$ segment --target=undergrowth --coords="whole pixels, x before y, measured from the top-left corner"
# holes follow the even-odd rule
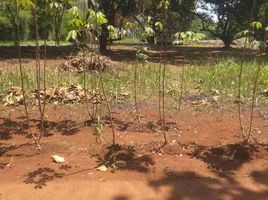
[[[217,64],[210,63],[204,64],[190,63],[185,69],[185,79],[184,92],[185,98],[190,95],[209,94],[219,96],[219,101],[229,101],[233,102],[236,100],[237,90],[236,86],[238,82],[237,75],[239,72],[239,66],[233,58],[221,59]],[[125,62],[114,71],[108,71],[102,72],[105,85],[107,89],[107,94],[115,103],[119,99],[121,94],[130,98],[134,98],[133,87],[133,75],[134,63]],[[148,63],[146,67],[138,75],[138,90],[140,94],[140,100],[143,101],[157,97],[158,88],[157,63]],[[47,70],[47,87],[68,87],[75,84],[83,85],[84,77],[82,73],[63,71],[59,71],[57,66],[49,66]],[[19,70],[16,65],[6,64],[0,65],[0,96],[4,96],[7,91],[13,86],[20,86]],[[166,89],[166,93],[169,98],[173,99],[175,104],[179,97],[180,93],[180,76],[181,66],[167,66],[166,76],[167,78]],[[245,64],[242,87],[242,93],[244,104],[249,99],[253,86],[254,73],[257,68],[257,62],[253,60]],[[261,69],[260,82],[258,89],[258,100],[267,100],[266,95],[268,87],[268,62],[266,59],[265,66]],[[24,63],[24,67],[28,72],[24,74],[25,84],[26,91],[31,91],[36,88],[35,77],[35,72],[30,64]],[[97,77],[99,73],[93,72],[89,72],[87,82],[89,89],[94,83],[99,91],[101,87],[101,84]]]

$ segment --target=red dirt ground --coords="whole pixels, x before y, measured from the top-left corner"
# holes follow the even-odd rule
[[[83,105],[69,106],[48,105],[46,119],[46,127],[47,131],[42,141],[43,149],[42,153],[37,151],[28,136],[22,107],[1,108],[0,131],[0,200],[25,199],[106,199],[121,200],[144,199],[207,200],[268,200],[268,124],[267,117],[257,111],[254,117],[255,122],[254,129],[256,140],[252,145],[240,145],[239,129],[236,111],[231,109],[220,111],[215,108],[209,107],[198,113],[192,106],[185,106],[179,114],[174,110],[168,108],[167,119],[167,131],[169,143],[160,153],[154,153],[154,149],[162,142],[157,109],[151,104],[141,105],[142,123],[138,125],[134,119],[132,106],[125,104],[113,109],[113,115],[116,131],[117,141],[120,145],[114,153],[109,148],[112,137],[108,119],[103,119],[106,125],[103,134],[104,143],[100,145],[96,144],[96,139],[93,133],[93,126],[88,126],[83,123],[87,118]],[[119,169],[114,171],[110,167],[107,172],[100,172],[95,168],[105,161],[114,161]],[[31,111],[31,124],[36,132],[38,123],[37,112],[34,107]],[[65,164],[55,164],[50,157],[55,154],[62,156],[66,159]]]
[[[93,133],[94,126],[89,123],[83,123],[89,119],[83,105],[72,105],[68,106],[48,105],[46,113],[46,133],[42,140],[43,151],[37,152],[29,137],[22,107],[12,107],[0,108],[0,200],[86,200],[93,199],[130,200],[134,199],[141,200],[165,199],[176,200],[268,200],[268,125],[267,108],[263,107],[254,114],[254,132],[255,140],[251,140],[251,145],[242,145],[238,123],[237,112],[232,106],[227,106],[222,110],[212,107],[197,109],[193,106],[185,105],[180,113],[168,106],[166,117],[166,126],[169,144],[156,154],[154,150],[162,144],[162,136],[158,120],[157,106],[150,102],[140,106],[142,124],[138,124],[134,119],[132,104],[124,104],[112,109],[118,146],[115,151],[111,151],[112,133],[108,118],[104,116],[105,127],[102,133],[104,142],[100,145],[96,143],[96,139]],[[135,60],[135,48],[123,47],[114,47],[110,56],[113,61],[120,62],[127,57],[130,61]],[[197,51],[194,47],[191,51],[193,58],[201,59],[205,57],[217,60],[219,55],[224,55],[225,51],[220,48],[202,48]],[[0,50],[0,62],[4,62],[6,66],[14,65],[16,61],[16,50],[3,47]],[[60,51],[56,48],[51,49],[48,63],[62,63],[63,58],[70,55],[70,48]],[[38,116],[36,108],[31,108],[31,124],[34,131],[38,130]],[[31,47],[25,47],[23,55],[24,62],[32,62],[33,53]],[[111,165],[116,162],[117,171],[110,166],[108,172],[100,172],[95,168],[102,164]],[[176,53],[185,51],[169,51],[168,56],[172,57],[177,56],[173,62],[177,64],[186,61]],[[55,154],[65,157],[65,164],[55,164],[50,157]],[[151,62],[159,62],[159,54],[153,48],[150,52]],[[248,111],[244,111],[244,121],[248,115]]]

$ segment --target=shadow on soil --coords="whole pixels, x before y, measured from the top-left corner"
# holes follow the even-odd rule
[[[137,171],[143,173],[148,173],[150,165],[154,165],[154,162],[151,157],[146,155],[144,156],[138,156],[136,151],[135,151],[134,147],[130,146],[123,146],[117,145],[115,146],[111,146],[107,147],[107,151],[103,154],[94,155],[97,159],[97,165],[99,166],[104,165],[113,172],[116,172],[116,170],[126,170],[131,171],[129,170]],[[26,177],[23,183],[29,184],[33,184],[35,189],[41,189],[48,185],[47,183],[52,181],[57,178],[62,178],[89,171],[96,170],[96,167],[67,173],[65,173],[73,168],[68,165],[61,165],[58,170],[46,167],[40,168],[29,173],[25,175]],[[109,173],[111,172],[106,172]]]
[[[189,155],[194,158],[198,159],[206,163],[210,169],[215,170],[219,173],[226,172],[232,172],[239,169],[243,164],[249,162],[253,159],[257,157],[259,158],[262,157],[264,158],[268,156],[268,145],[252,145],[254,144],[244,145],[239,143],[237,144],[229,144],[224,146],[218,147],[207,147],[200,145],[194,144],[194,149]]]
[[[218,47],[194,47],[172,46],[168,46],[166,56],[169,64],[177,64],[175,65],[181,64],[198,63],[202,63],[206,62],[215,63],[219,61],[219,59],[224,59],[224,58],[233,56],[237,57],[241,56],[241,50],[237,48],[238,49],[226,49]],[[113,45],[111,51],[107,55],[111,60],[120,62],[121,61],[127,61],[132,62],[136,61],[136,56],[135,58],[136,50],[135,45],[124,45]],[[149,47],[149,61],[155,63],[159,63],[161,58],[160,54],[160,45],[154,45]],[[254,51],[250,51],[248,57],[254,57]]]
[[[47,58],[50,59],[63,57],[62,58],[69,56],[78,52],[78,50],[75,46],[69,45],[65,46],[47,46]],[[0,46],[0,58],[5,59],[17,59],[18,57],[18,52],[17,47],[13,46]],[[35,47],[33,46],[23,46],[21,47],[22,53],[22,58],[35,58]],[[40,47],[41,59],[43,59],[44,51],[44,50],[43,46]]]
[[[29,138],[32,137],[29,135],[27,122],[24,118],[23,119],[18,119],[17,121],[6,118],[0,118],[1,123],[0,124],[0,140],[8,140],[12,139],[14,135],[26,136],[24,137]],[[80,124],[75,121],[69,120],[64,120],[59,122],[45,121],[44,124],[45,130],[44,137],[48,137],[51,136],[56,133],[60,133],[61,135],[68,136],[74,135],[79,133],[80,129]],[[40,120],[32,119],[31,120],[31,125],[32,127],[37,126],[40,130]]]
[[[28,127],[26,123],[23,121],[14,121],[10,119],[6,118],[0,118],[1,123],[0,124],[0,140],[7,140],[12,139],[13,135],[27,135],[28,131],[27,132]]]
[[[231,49],[227,50],[223,48],[217,47],[194,47],[172,46],[168,46],[167,51],[167,59],[170,64],[189,64],[189,62],[197,63],[201,63],[209,61],[212,63],[224,58],[234,55],[238,56],[242,54],[240,49]],[[136,47],[139,45],[131,44],[122,44],[118,45],[114,44],[116,45],[112,45],[112,50],[107,53],[107,56],[113,61],[121,62],[122,61],[127,61],[132,62],[136,61]],[[65,58],[69,56],[78,52],[78,48],[72,45],[66,46],[47,46],[47,59]],[[17,48],[13,46],[0,46],[0,59],[17,59]],[[160,59],[160,45],[154,45],[150,46],[149,57],[149,61],[155,63],[159,63]],[[22,58],[31,58],[35,57],[35,46],[22,46]],[[44,53],[42,45],[41,48],[41,60]],[[255,56],[253,52],[250,52],[250,55],[246,57],[249,57]],[[186,60],[185,55],[188,55]]]
[[[117,130],[121,132],[127,131],[138,132],[147,132],[151,133],[161,129],[161,122],[159,121],[155,122],[153,121],[143,122],[139,123],[137,119],[137,121],[121,120],[117,118],[113,117],[113,122]],[[166,121],[165,126],[165,130],[168,131],[173,128],[176,124],[176,122],[172,122]],[[110,123],[110,119],[109,117],[105,117],[104,120],[105,120],[105,124],[107,124],[111,125]]]
[[[147,155],[142,156],[138,155],[138,154],[133,146],[121,145],[117,145],[113,146],[109,146],[103,154],[98,154],[94,156],[97,157],[98,161],[97,162],[99,166],[104,165],[111,168],[114,173],[117,169],[120,170],[131,170],[138,171],[144,173],[148,172],[149,171],[149,167],[150,165],[154,165],[155,163],[151,157]]]
[[[206,200],[210,199],[217,200],[222,200],[226,199],[235,200],[263,200],[267,199],[268,193],[268,185],[267,178],[268,171],[264,172],[254,172],[248,177],[255,181],[254,185],[255,184],[264,184],[267,188],[258,192],[244,187],[234,177],[230,176],[221,177],[221,179],[201,176],[193,172],[188,171],[177,173],[179,172],[169,171],[171,172],[166,172],[165,176],[161,179],[150,181],[149,185],[154,188],[157,192],[163,187],[167,187],[171,190],[167,199],[170,200],[182,200],[186,199],[191,200]],[[262,178],[261,174],[265,174],[266,178]]]
[[[63,178],[65,174],[64,171],[68,171],[72,167],[68,165],[61,165],[59,168],[59,172],[56,171],[56,170],[46,167],[42,168],[38,168],[38,169],[28,173],[27,175],[26,173],[26,178],[24,181],[24,183],[29,184],[33,184],[35,189],[41,189],[47,186],[47,182],[50,182],[57,178]]]
[[[79,133],[80,129],[79,125],[76,121],[68,120],[62,120],[64,121],[54,122],[45,121],[45,137],[52,136],[53,134],[53,132],[57,132],[61,134],[61,135],[68,136],[74,135]],[[40,129],[40,124],[39,127]]]
[[[127,200],[131,199],[127,196],[125,195],[122,195],[118,196],[113,197],[113,199],[111,200]]]

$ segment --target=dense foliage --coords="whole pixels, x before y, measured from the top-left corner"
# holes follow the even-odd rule
[[[36,5],[38,23],[40,38],[55,41],[55,45],[59,45],[61,41],[65,40],[72,30],[70,24],[71,16],[69,10],[76,6],[84,16],[84,20],[88,20],[89,14],[88,9],[98,12],[102,12],[107,21],[101,25],[101,29],[99,37],[99,43],[101,52],[105,53],[109,43],[129,36],[142,38],[152,44],[158,42],[160,37],[161,32],[159,28],[160,23],[165,25],[167,34],[171,35],[175,33],[189,31],[206,32],[208,36],[221,39],[227,49],[232,43],[238,33],[248,28],[251,21],[259,21],[263,23],[262,37],[265,41],[268,13],[268,8],[266,0],[260,0],[256,1],[248,0],[226,0],[222,1],[216,0],[172,0],[168,1],[162,0],[82,0],[11,0],[4,0],[0,2],[0,26],[1,30],[0,35],[2,41],[9,41],[15,38],[16,14],[16,4],[19,5],[19,23],[21,39],[26,40],[34,40],[34,23],[32,6]],[[166,19],[164,19],[164,12],[160,7],[168,2],[168,8],[166,11]],[[44,34],[44,28],[48,31],[47,37]],[[144,32],[151,33],[146,35],[146,37],[142,37]],[[111,29],[113,33],[111,38]]]

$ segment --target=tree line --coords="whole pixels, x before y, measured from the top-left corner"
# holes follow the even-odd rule
[[[16,20],[16,14],[19,14],[19,23],[21,39],[28,40],[34,39],[35,32],[34,27],[34,13],[30,6],[35,3],[37,14],[37,21],[39,28],[39,34],[41,39],[54,40],[56,45],[60,45],[61,41],[66,39],[72,29],[73,15],[69,13],[71,9],[75,7],[79,9],[85,21],[89,18],[88,9],[103,13],[104,17],[107,19],[107,23],[103,23],[100,28],[99,40],[100,51],[104,54],[107,50],[107,45],[116,40],[120,40],[128,35],[132,30],[141,33],[147,32],[145,40],[150,44],[157,43],[159,39],[160,29],[160,23],[164,21],[161,9],[161,4],[165,3],[169,3],[169,8],[166,14],[165,24],[166,28],[166,34],[171,35],[178,32],[183,32],[191,29],[197,31],[206,33],[214,38],[218,38],[223,41],[225,47],[229,48],[232,43],[240,32],[247,29],[249,24],[253,21],[260,21],[263,25],[263,29],[258,32],[257,37],[261,40],[267,41],[268,9],[268,5],[267,0],[172,0],[168,1],[158,0],[35,0],[2,0],[0,3],[0,36],[1,40],[10,40],[14,39],[14,44],[17,45],[15,40]],[[16,4],[20,5],[19,13],[16,12]],[[69,37],[68,39],[75,43],[73,38]],[[45,34],[44,28],[49,34]],[[111,31],[113,33],[111,38]]]

